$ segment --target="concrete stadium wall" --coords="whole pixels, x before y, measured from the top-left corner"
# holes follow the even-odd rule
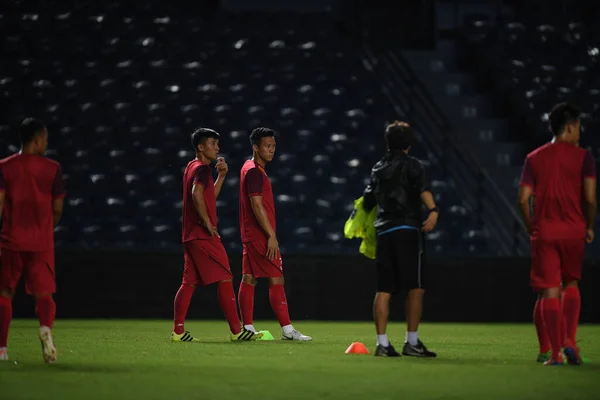
[[[143,253],[123,251],[58,251],[56,257],[58,292],[56,296],[59,318],[172,318],[173,298],[180,284],[183,256],[177,253]],[[427,289],[424,317],[425,321],[482,322],[530,322],[535,297],[528,285],[529,259],[490,258],[484,259],[430,260],[425,275]],[[363,257],[325,256],[284,256],[284,267],[290,312],[293,320],[370,320],[375,280],[374,262]],[[600,322],[600,293],[593,284],[600,281],[600,266],[589,261],[584,267],[584,277],[581,285],[583,300],[581,322]],[[192,319],[223,319],[216,300],[216,287],[200,288],[195,293],[188,315]],[[266,282],[260,282],[256,294],[255,319],[273,319]],[[33,300],[26,298],[22,285],[15,299],[14,317],[18,318],[35,317]],[[237,292],[241,270],[241,256],[237,254],[230,257]],[[403,307],[400,296],[395,299],[391,319],[403,320]]]

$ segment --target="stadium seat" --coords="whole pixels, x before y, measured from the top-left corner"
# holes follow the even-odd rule
[[[22,2],[16,3],[2,28],[3,68],[0,74],[0,106],[5,115],[36,115],[46,121],[51,135],[49,156],[61,162],[66,179],[68,194],[64,220],[56,230],[57,246],[180,250],[182,171],[194,156],[188,136],[198,126],[212,127],[221,133],[220,148],[231,168],[218,201],[219,229],[228,251],[241,252],[238,217],[239,169],[251,153],[248,133],[257,126],[272,126],[278,133],[278,154],[266,171],[273,181],[277,208],[280,245],[287,252],[357,253],[357,242],[343,239],[343,225],[352,208],[353,200],[362,195],[371,167],[384,152],[381,133],[386,122],[397,119],[374,77],[366,70],[352,48],[339,37],[334,20],[326,14],[268,13],[219,13],[211,20],[183,14],[166,2],[147,1],[133,13],[124,0],[108,0],[100,5],[82,0],[68,10],[51,1],[37,14],[31,14]],[[473,246],[484,247],[485,237],[473,233],[479,228],[468,212],[450,212],[442,218],[443,229],[430,236],[437,253],[468,251]],[[462,208],[462,200],[435,160],[416,142],[411,152],[426,159],[428,175],[434,178],[433,188],[442,209]],[[515,87],[528,87],[538,75],[540,84],[555,78],[549,69],[546,76],[522,71],[528,63],[523,50],[514,57],[522,63],[514,68]],[[18,143],[10,138],[8,125],[0,127],[0,148],[5,156],[17,150]],[[575,69],[572,79],[582,80],[596,70],[593,57],[579,59],[580,68]],[[470,30],[482,40],[495,32],[490,22],[475,22]],[[503,30],[506,41],[529,34],[525,26],[508,24]],[[534,46],[543,46],[546,37],[561,40],[556,29],[538,28]],[[569,27],[577,46],[584,49],[581,25]],[[583,94],[600,102],[599,85]],[[449,238],[465,238],[461,246],[447,246]]]

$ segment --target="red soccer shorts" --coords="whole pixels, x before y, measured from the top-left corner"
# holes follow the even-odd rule
[[[184,253],[184,268],[182,284],[204,286],[221,281],[232,279],[232,275],[227,254],[221,241],[217,238],[211,238],[213,239],[195,240],[183,243]]]
[[[34,252],[18,251],[2,248],[0,256],[0,290],[7,290],[14,292],[23,272],[25,272],[25,281],[27,293],[31,295],[50,293],[56,293],[56,287],[54,261],[54,250]]]
[[[257,278],[266,278],[283,277],[282,266],[282,262],[281,253],[275,260],[270,260],[266,257],[267,249],[267,240],[263,241],[258,241],[248,242],[243,244],[242,273],[247,275],[251,275]]]
[[[549,240],[531,239],[532,253],[532,266],[530,276],[531,286],[535,289],[543,289],[561,287],[561,283],[580,279],[581,275],[585,246],[585,239],[579,239]]]

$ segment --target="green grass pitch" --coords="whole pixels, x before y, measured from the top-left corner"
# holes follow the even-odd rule
[[[265,400],[270,399],[365,399],[371,400],[458,399],[600,399],[600,326],[581,326],[579,332],[582,355],[592,361],[581,367],[544,367],[534,361],[537,355],[534,325],[476,324],[422,324],[420,335],[429,348],[438,352],[438,359],[377,358],[372,355],[345,355],[344,351],[352,341],[364,342],[372,353],[374,349],[374,329],[371,323],[296,322],[296,327],[314,338],[312,343],[284,342],[280,341],[235,343],[228,342],[228,327],[223,321],[189,321],[185,326],[195,336],[202,339],[202,343],[172,343],[168,341],[172,326],[170,321],[97,320],[93,321],[58,320],[54,332],[59,354],[58,364],[43,365],[35,320],[18,320],[12,322],[9,341],[10,361],[0,362],[0,399],[20,400],[25,399],[142,399],[146,400],[231,399]],[[404,338],[404,324],[391,324],[388,334],[393,344],[400,349]],[[255,322],[256,328],[269,330],[278,338],[281,331],[275,322]]]

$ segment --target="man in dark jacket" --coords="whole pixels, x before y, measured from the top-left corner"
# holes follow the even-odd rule
[[[408,290],[406,301],[407,334],[402,354],[407,356],[428,357],[436,357],[435,353],[428,350],[418,337],[418,326],[421,319],[424,290],[423,273],[425,262],[424,234],[433,230],[436,226],[439,212],[427,181],[423,164],[417,159],[408,155],[413,136],[412,128],[406,123],[397,121],[387,127],[384,135],[387,147],[387,151],[383,158],[372,168],[370,185],[364,191],[364,207],[367,212],[377,205],[377,217],[375,224],[377,235],[376,263],[377,267],[377,291],[374,302],[374,316],[377,333],[377,341],[376,356],[400,356],[388,340],[386,333],[389,314],[389,302],[392,294],[398,293],[400,289]],[[426,206],[429,213],[427,218],[423,221],[422,204]]]

